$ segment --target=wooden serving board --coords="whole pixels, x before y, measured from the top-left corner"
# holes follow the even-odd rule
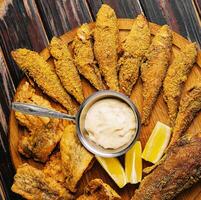
[[[131,198],[134,193],[134,191],[139,185],[135,185],[127,184],[123,189],[119,189],[113,181],[96,161],[93,166],[82,178],[79,183],[77,195],[81,194],[86,183],[95,178],[100,178],[104,181],[109,184],[126,200]],[[10,117],[10,122],[9,126],[10,134],[9,140],[11,157],[15,168],[17,168],[21,163],[27,162],[36,167],[41,168],[42,164],[36,162],[31,159],[25,159],[19,154],[17,149],[19,137],[23,130],[18,124],[12,110]],[[168,125],[169,124],[169,120],[167,112],[167,107],[163,99],[163,94],[162,90],[155,105],[152,113],[149,125],[145,127],[143,126],[141,131],[140,138],[143,149],[157,121],[160,121]],[[183,94],[190,85],[198,80],[201,76],[201,53],[199,51],[196,63],[193,68],[186,82],[183,90]],[[201,200],[201,184],[199,183],[184,192],[177,197],[178,200]],[[131,98],[141,113],[142,107],[142,84],[139,78],[137,83],[134,87]],[[120,19],[118,20],[120,32],[120,40],[123,41],[126,35],[127,35],[131,28],[133,21],[132,19]],[[173,56],[178,52],[180,48],[186,48],[184,46],[190,42],[184,38],[177,33],[173,32]],[[195,119],[189,128],[187,132],[197,133],[197,132],[201,131],[201,112]],[[82,80],[84,92],[85,97],[86,97],[96,90],[84,79]],[[76,33],[76,29],[75,29],[61,36],[61,39],[67,43],[71,43]],[[49,62],[53,65],[52,59],[47,48],[40,53],[41,57],[42,56]],[[149,22],[152,35],[155,35],[160,26]],[[95,24],[90,22],[90,27],[94,28]],[[18,88],[24,84],[25,78],[20,84]],[[124,157],[119,158],[123,164]],[[144,163],[144,167],[148,165],[147,163]]]

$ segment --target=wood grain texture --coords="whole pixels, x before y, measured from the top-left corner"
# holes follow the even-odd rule
[[[102,4],[103,3],[110,5],[115,11],[116,14],[118,18],[133,18],[137,16],[138,14],[143,13],[143,11],[140,4],[139,0],[134,0],[136,1],[130,0],[101,0],[88,0],[88,3],[91,11],[92,11],[93,16],[94,20],[98,11]]]
[[[94,178],[102,178],[106,182],[112,186],[122,197],[122,199],[128,200],[133,195],[134,191],[137,186],[129,184],[125,187],[123,189],[119,189],[97,162],[96,162],[92,169],[84,175],[80,182],[78,189],[78,195],[82,192],[84,187],[88,182]],[[168,124],[169,122],[167,107],[164,101],[161,93],[152,112],[152,114],[149,125],[145,127],[142,127],[140,139],[144,148],[147,140],[157,121],[160,121],[164,123]],[[13,111],[11,115],[10,128],[10,144],[12,159],[16,168],[20,163],[28,161],[22,158],[19,154],[17,150],[17,146],[18,134],[20,135],[21,129],[19,130]],[[201,197],[201,184],[196,184],[195,186],[179,195],[177,199],[180,200],[199,200]],[[198,54],[197,64],[195,64],[193,69],[190,74],[184,88],[183,93],[184,94],[187,88],[201,76],[201,67],[197,66],[201,65],[200,61],[201,57],[201,53]],[[132,92],[131,98],[141,113],[142,107],[142,84],[139,78],[137,83]],[[133,20],[123,19],[118,20],[120,31],[120,39],[123,40],[128,33],[132,25]],[[174,52],[185,46],[189,41],[175,33],[173,33]],[[195,119],[187,132],[196,132],[201,131],[201,126],[199,122],[201,119],[201,112]],[[67,33],[62,36],[62,40],[63,40],[69,43],[72,41],[76,33],[76,29]],[[84,81],[83,83],[84,87],[84,93],[86,98],[93,90],[88,82]],[[150,23],[151,33],[155,35],[160,26]],[[49,56],[47,48],[46,50],[42,51],[41,55],[49,61],[47,62],[51,62],[51,58]],[[35,162],[29,159],[28,163],[29,162],[35,166],[40,166]],[[91,29],[94,27],[94,23],[90,24]],[[123,157],[121,159],[123,162]]]
[[[1,16],[0,21],[0,36],[1,38],[0,43],[7,62],[9,63],[9,70],[13,80],[16,87],[21,77],[22,73],[15,64],[10,55],[10,53],[13,49],[25,47],[39,51],[46,47],[48,43],[48,40],[44,28],[37,10],[37,8],[34,0],[18,0],[10,1],[6,1],[7,5],[5,14]]]
[[[193,0],[181,0],[183,1],[177,0],[166,1],[164,0],[153,0],[151,4],[150,1],[144,0],[140,0],[142,6],[146,16],[149,20],[155,23],[162,25],[162,24],[166,24],[170,25],[171,29],[182,35],[190,40],[194,42],[198,42],[197,43],[199,47],[201,44],[201,27],[200,20],[197,15],[196,12]]]
[[[48,0],[48,4],[46,0],[37,0],[36,2],[39,10],[42,17],[43,22],[47,32],[48,36],[50,39],[54,36],[58,36],[63,34],[71,29],[76,27],[84,23],[92,21],[92,17],[89,10],[87,3],[85,0],[72,0],[62,1]]]
[[[199,21],[201,17],[201,0],[194,0],[194,3],[196,7],[199,17]]]
[[[10,188],[7,188],[12,184],[13,180],[12,176],[14,173],[12,165],[10,158],[10,154],[8,146],[9,146],[8,141],[8,125],[10,109],[9,110],[11,103],[12,99],[11,98],[15,92],[15,88],[12,79],[8,70],[8,67],[6,62],[2,51],[0,47],[0,197],[3,196],[5,200],[6,199],[10,200]],[[12,198],[13,196],[15,194],[12,194]]]

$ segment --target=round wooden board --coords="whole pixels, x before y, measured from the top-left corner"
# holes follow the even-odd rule
[[[81,194],[86,183],[95,178],[100,178],[104,181],[110,185],[126,200],[131,198],[134,193],[134,191],[139,185],[135,185],[127,184],[123,189],[119,189],[116,185],[112,180],[97,162],[95,162],[91,170],[88,171],[82,178],[79,183],[77,195]],[[35,162],[31,159],[26,159],[19,155],[17,148],[19,137],[23,130],[19,127],[14,115],[14,113],[12,110],[10,117],[10,121],[9,125],[10,135],[9,140],[11,157],[15,168],[17,168],[21,163],[27,162],[36,167],[41,168],[42,164]],[[141,132],[140,139],[143,148],[145,144],[154,127],[157,121],[160,121],[166,124],[169,124],[169,120],[167,112],[167,108],[162,96],[162,90],[152,112],[152,113],[149,125],[145,127],[143,125]],[[201,52],[199,52],[196,63],[193,68],[186,82],[183,91],[183,95],[186,90],[192,83],[196,82],[201,75]],[[191,189],[187,190],[178,196],[177,199],[182,200],[196,200],[201,199],[201,184],[199,183],[194,185]],[[139,78],[137,83],[134,87],[131,98],[141,113],[142,107],[142,84],[140,78]],[[131,28],[133,21],[132,19],[120,19],[118,20],[120,32],[120,40],[123,41],[125,37],[128,33]],[[173,32],[173,55],[178,52],[180,48],[185,48],[185,45],[190,42],[184,38],[177,33]],[[200,113],[195,119],[189,128],[187,132],[197,133],[197,132],[201,131],[201,113]],[[71,43],[76,33],[76,29],[68,32],[61,36],[61,39],[67,43]],[[82,81],[84,92],[85,97],[86,97],[96,90],[84,79]],[[49,62],[53,65],[52,59],[47,48],[40,53],[41,57],[42,56]],[[151,23],[150,23],[150,28],[153,36],[161,26]],[[18,87],[18,89],[24,84],[25,80],[24,78]],[[93,29],[95,25],[94,23],[90,23],[90,27]],[[120,157],[121,161],[123,162],[124,157]],[[147,166],[147,163],[144,163],[144,166]]]

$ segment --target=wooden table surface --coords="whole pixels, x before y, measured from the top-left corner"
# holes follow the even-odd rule
[[[10,191],[13,180],[14,170],[9,155],[7,126],[9,118],[10,106],[15,90],[23,74],[14,63],[10,55],[11,50],[21,47],[25,47],[33,50],[40,51],[47,46],[49,41],[54,35],[59,36],[71,29],[76,27],[85,22],[90,22],[95,20],[96,14],[102,3],[108,3],[116,12],[118,18],[135,18],[139,13],[143,13],[147,17],[149,21],[162,25],[167,23],[175,31],[192,41],[197,42],[198,46],[201,47],[201,0],[0,0],[0,199],[11,200],[22,199]]]

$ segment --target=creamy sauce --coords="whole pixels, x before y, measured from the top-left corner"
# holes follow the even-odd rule
[[[98,101],[91,106],[87,113],[85,121],[85,128],[89,135],[89,138],[97,144],[105,148],[116,149],[128,143],[133,136],[136,132],[136,118],[131,108],[125,103],[117,99],[108,98],[104,99]]]

